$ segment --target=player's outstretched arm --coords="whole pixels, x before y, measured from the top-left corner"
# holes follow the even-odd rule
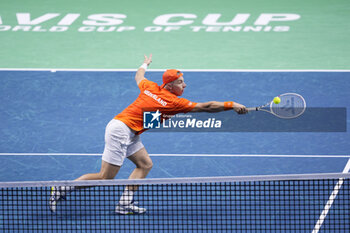
[[[201,103],[197,103],[197,105],[193,108],[191,112],[219,112],[227,110],[233,110],[239,114],[246,114],[248,111],[246,107],[245,106],[235,102],[225,102],[209,101],[211,102]]]
[[[144,79],[145,79],[144,75],[145,75],[146,70],[152,61],[152,55],[151,53],[149,57],[148,58],[145,54],[144,57],[144,61],[143,63],[137,71],[135,76],[135,80],[138,86],[140,82]]]

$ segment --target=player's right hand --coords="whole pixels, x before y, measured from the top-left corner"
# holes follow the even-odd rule
[[[248,110],[245,106],[235,102],[233,107],[234,111],[238,113],[239,114],[244,114],[248,113]]]

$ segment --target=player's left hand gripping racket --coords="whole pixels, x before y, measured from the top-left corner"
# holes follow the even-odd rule
[[[306,108],[306,103],[304,99],[301,95],[294,93],[286,93],[279,96],[280,100],[281,100],[279,104],[276,104],[272,101],[266,104],[259,107],[257,107],[247,108],[249,112],[252,111],[263,111],[268,112],[280,118],[287,119],[295,118],[298,117],[303,114]]]

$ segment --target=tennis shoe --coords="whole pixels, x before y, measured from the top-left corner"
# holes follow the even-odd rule
[[[56,207],[59,201],[67,199],[66,198],[66,192],[65,192],[63,187],[58,187],[52,186],[51,189],[51,194],[49,202],[49,207],[51,212],[55,213],[56,211]]]
[[[125,205],[118,204],[116,207],[116,208],[115,212],[119,214],[125,215],[132,214],[142,214],[146,212],[146,210],[147,209],[136,206],[137,202],[132,202],[132,203]]]

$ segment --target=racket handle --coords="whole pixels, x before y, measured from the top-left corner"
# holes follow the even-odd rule
[[[246,109],[249,111],[258,111],[258,107],[251,107]]]

